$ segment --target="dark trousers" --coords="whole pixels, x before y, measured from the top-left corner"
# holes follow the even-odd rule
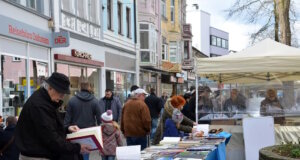
[[[141,150],[144,150],[147,146],[147,136],[143,136],[145,137],[128,137],[126,138],[127,144],[128,146],[135,145],[141,145]]]

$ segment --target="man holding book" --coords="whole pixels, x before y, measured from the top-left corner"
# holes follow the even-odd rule
[[[52,160],[70,160],[77,159],[80,153],[88,153],[91,146],[69,143],[71,142],[66,141],[66,131],[63,125],[63,121],[57,110],[62,103],[65,94],[69,94],[70,92],[69,85],[70,87],[70,80],[63,74],[54,72],[44,83],[43,86],[33,93],[29,99],[25,103],[18,121],[15,134],[15,141],[17,146],[21,153],[20,156],[20,160],[31,160],[35,159]],[[74,132],[80,129],[76,126],[69,126],[67,130],[70,132]]]

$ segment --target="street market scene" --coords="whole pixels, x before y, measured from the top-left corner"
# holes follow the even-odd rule
[[[0,160],[292,160],[300,159],[300,42],[298,42],[300,35],[300,0],[294,0],[189,0],[0,0],[0,123]]]

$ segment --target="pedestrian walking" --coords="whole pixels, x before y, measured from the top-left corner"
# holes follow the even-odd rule
[[[121,130],[125,136],[126,137],[127,145],[141,145],[141,150],[142,150],[147,147],[147,137],[150,133],[151,127],[151,119],[149,110],[147,106],[144,101],[145,97],[148,93],[143,89],[139,88],[140,89],[136,89],[133,93],[133,97],[130,98],[125,104],[122,111],[121,122]]]
[[[65,128],[67,128],[72,125],[76,125],[80,128],[86,128],[98,125],[100,125],[101,121],[101,117],[100,106],[97,99],[96,99],[92,93],[92,88],[90,83],[88,82],[81,82],[80,87],[80,91],[73,96],[69,101],[67,105],[66,116],[65,114],[64,124]],[[83,156],[84,160],[88,160],[89,158],[89,154],[84,154]]]
[[[120,101],[119,98],[114,96],[112,90],[110,89],[106,89],[105,92],[105,96],[102,98],[101,98],[99,102],[100,106],[100,110],[101,114],[105,113],[108,110],[112,110],[113,117],[113,121],[118,122],[119,122],[121,115],[122,110],[122,106]]]
[[[113,120],[113,115],[111,110],[108,110],[104,113],[103,113],[101,117],[102,121],[101,127],[102,131],[103,145],[104,145],[103,150],[100,151],[101,157],[102,155],[102,160],[114,160],[116,155],[116,149],[118,146],[122,146],[123,144],[121,136],[120,128],[116,122],[114,121]]]
[[[159,115],[160,117],[160,112],[163,107],[162,100],[155,95],[155,90],[156,89],[152,88],[150,90],[150,95],[145,98],[145,102],[147,105],[149,109],[151,118],[151,130],[150,139],[152,140],[154,136],[158,123]]]
[[[15,142],[21,153],[19,160],[32,160],[36,159],[51,160],[74,160],[79,159],[80,153],[88,153],[90,148],[88,145],[72,144],[66,140],[66,131],[63,124],[63,119],[59,115],[57,110],[60,106],[65,95],[70,93],[70,88],[69,90],[70,83],[69,79],[63,74],[54,72],[43,84],[40,88],[31,95],[24,105],[17,124],[15,132]],[[70,132],[78,131],[80,129],[75,125],[71,125],[66,129]]]

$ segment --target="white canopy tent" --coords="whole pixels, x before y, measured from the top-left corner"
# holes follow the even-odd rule
[[[198,58],[196,61],[196,70],[198,76],[203,77],[217,81],[225,83],[248,83],[266,81],[274,81],[278,80],[282,81],[300,79],[300,49],[288,46],[277,42],[270,39],[266,39],[258,43],[237,53],[232,54],[224,56],[211,58]]]
[[[270,39],[266,39],[258,43],[237,53],[219,57],[207,58],[196,58],[196,72],[198,76],[206,78],[222,83],[248,83],[271,82],[279,82],[293,80],[300,80],[300,49],[288,46],[277,42]],[[196,119],[198,122],[198,81],[198,77],[196,77]]]

